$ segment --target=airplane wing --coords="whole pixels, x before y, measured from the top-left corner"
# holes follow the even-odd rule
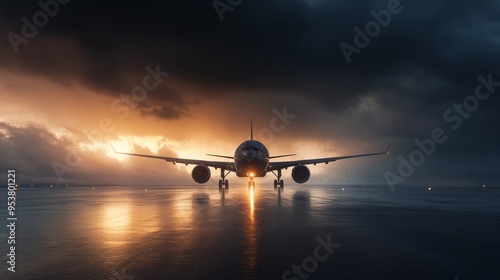
[[[205,160],[187,159],[181,158],[169,157],[150,155],[142,154],[128,153],[120,152],[113,150],[118,154],[150,158],[161,159],[174,164],[178,163],[187,165],[191,164],[198,165],[204,165],[208,167],[220,168],[227,170],[235,171],[234,162],[207,161]]]
[[[386,150],[382,152],[363,154],[353,155],[334,157],[324,158],[310,159],[298,160],[294,161],[272,162],[269,163],[267,171],[272,171],[281,169],[293,166],[302,165],[314,164],[315,165],[319,163],[323,163],[328,164],[329,162],[333,162],[338,160],[352,158],[371,156],[376,155],[387,154],[389,150],[390,144]]]

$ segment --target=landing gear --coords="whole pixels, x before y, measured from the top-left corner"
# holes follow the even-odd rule
[[[278,169],[276,174],[274,171],[272,171],[273,173],[277,178],[278,179],[274,180],[274,186],[275,190],[279,185],[280,188],[284,188],[284,182],[285,181],[281,180],[281,169]]]
[[[225,178],[231,171],[229,171],[226,173],[225,174],[225,169],[221,169],[221,179],[219,181],[219,189],[222,189],[222,186],[225,186],[225,189],[228,189],[229,185],[228,179],[227,181]]]
[[[248,187],[250,188],[251,187],[255,187],[255,182],[253,181],[251,180],[253,179],[250,179],[251,181],[248,182]]]
[[[221,180],[223,179],[219,180],[219,189],[222,189],[222,186],[225,186],[225,189],[228,189],[229,185],[228,180]]]
[[[274,180],[274,186],[275,190],[279,185],[281,187],[279,188],[284,188],[284,182],[283,180],[279,180],[278,182],[278,180]]]

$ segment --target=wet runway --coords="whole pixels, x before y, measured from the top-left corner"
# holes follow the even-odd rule
[[[257,184],[256,189],[233,185],[228,191],[206,186],[150,187],[66,187],[40,188],[20,187],[17,198],[18,213],[16,273],[8,272],[5,263],[7,250],[6,229],[0,230],[3,267],[0,272],[0,278],[7,279],[364,279],[500,279],[500,189],[488,188],[434,188],[430,191],[424,187],[398,188],[394,193],[386,186],[287,186],[283,191]],[[2,203],[0,209],[4,222],[7,216],[6,203]],[[1,194],[0,199],[6,201],[6,194]]]

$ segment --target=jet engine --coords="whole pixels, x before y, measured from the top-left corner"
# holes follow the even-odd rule
[[[308,181],[310,177],[310,172],[308,168],[304,165],[297,165],[299,166],[295,166],[292,170],[292,177],[295,182],[300,184],[304,183]]]
[[[210,170],[207,166],[203,165],[198,165],[194,167],[192,171],[192,177],[194,181],[200,184],[206,183],[210,178],[211,174]]]

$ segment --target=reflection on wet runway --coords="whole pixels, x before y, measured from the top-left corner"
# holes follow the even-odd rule
[[[243,261],[243,279],[252,279],[252,275],[256,275],[257,271],[258,236],[256,232],[255,217],[254,218],[256,192],[255,187],[248,187],[248,200],[249,204],[248,206],[249,210],[247,218],[244,226],[245,230],[245,234],[244,236],[246,241],[244,246]]]
[[[332,241],[343,244],[327,261],[320,263],[309,279],[372,277],[367,268],[377,268],[378,273],[388,279],[396,279],[400,272],[411,269],[417,263],[421,269],[414,279],[433,278],[437,279],[452,278],[452,274],[467,276],[488,276],[499,271],[493,267],[494,258],[484,259],[480,262],[470,256],[477,254],[495,256],[499,249],[498,243],[499,195],[491,189],[489,194],[454,191],[444,194],[434,188],[431,194],[426,189],[392,193],[386,188],[320,187],[289,187],[283,190],[256,186],[258,187],[237,186],[227,190],[208,187],[148,187],[146,192],[144,187],[79,187],[60,189],[20,189],[19,195],[18,270],[16,277],[34,279],[157,279],[281,279],[281,275],[294,264],[301,265],[302,261],[313,254],[317,237],[332,236]],[[453,248],[458,238],[467,252],[463,256],[448,248]],[[0,244],[0,249],[6,251],[6,242]],[[457,265],[467,261],[468,266]]]

